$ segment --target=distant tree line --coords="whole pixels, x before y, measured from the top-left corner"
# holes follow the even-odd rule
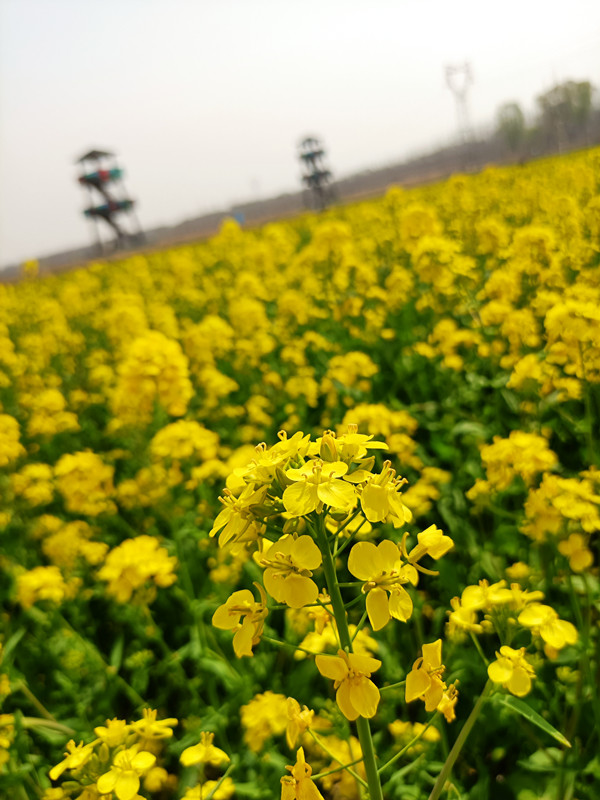
[[[600,133],[600,109],[595,109],[594,104],[595,87],[588,81],[575,82],[570,80],[556,85],[536,98],[537,113],[532,124],[528,125],[524,112],[518,102],[507,102],[498,109],[496,120],[496,135],[514,157],[528,157],[543,153],[555,151],[561,152],[574,147],[589,145],[596,142]]]

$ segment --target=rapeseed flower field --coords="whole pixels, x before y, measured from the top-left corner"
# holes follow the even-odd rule
[[[596,800],[600,783],[599,611],[600,439],[600,149],[495,169],[408,191],[392,187],[384,197],[243,231],[232,219],[209,241],[92,265],[60,276],[40,277],[29,263],[18,285],[0,285],[0,794],[8,800],[229,800],[434,800],[441,798],[517,800]]]

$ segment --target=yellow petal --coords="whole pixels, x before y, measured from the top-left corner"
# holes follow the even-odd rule
[[[142,750],[133,757],[131,764],[134,769],[139,772],[143,772],[151,768],[156,763],[156,756],[149,752]]]
[[[564,639],[567,644],[575,644],[578,640],[578,632],[575,626],[571,623],[565,620],[559,620],[558,622]]]
[[[98,778],[97,783],[97,789],[100,794],[109,794],[114,788],[116,784],[118,775],[116,771],[111,769],[108,773],[106,773]]]
[[[321,674],[322,675],[335,681],[342,681],[348,676],[348,667],[344,659],[337,656],[317,655],[315,659],[316,666]]]
[[[323,463],[322,470],[322,476],[326,478],[332,477],[337,478],[345,475],[348,469],[348,465],[344,462],[337,461],[335,462],[327,462]]]
[[[354,706],[351,700],[351,688],[349,680],[344,680],[338,689],[336,695],[337,704],[344,715],[348,720],[353,721],[357,719],[359,715],[359,711]]]
[[[388,513],[389,507],[386,488],[370,483],[363,488],[361,495],[361,504],[364,514],[370,522],[380,522],[384,520]]]
[[[316,484],[302,480],[287,487],[284,492],[282,498],[286,510],[293,516],[300,516],[309,514],[317,508],[319,501]]]
[[[406,679],[405,696],[405,701],[410,702],[424,695],[431,685],[431,678],[424,669],[413,669],[408,674]]]
[[[531,689],[531,678],[527,671],[521,667],[517,666],[513,671],[512,675],[508,683],[508,688],[511,693],[519,697],[522,697],[528,694]]]
[[[357,672],[368,675],[378,670],[381,665],[381,661],[370,656],[352,653],[348,655],[350,666],[355,672]]]
[[[496,683],[503,684],[510,680],[514,669],[512,661],[507,658],[502,657],[497,660],[488,666],[488,675],[490,679]]]
[[[386,591],[380,587],[376,587],[367,593],[366,608],[371,625],[375,631],[381,630],[390,621],[389,601]]]
[[[292,608],[299,608],[316,602],[319,592],[316,583],[309,578],[296,574],[290,574],[282,581],[283,587],[282,596],[283,602]]]
[[[518,622],[523,625],[529,627],[538,626],[544,623],[548,618],[553,616],[552,609],[548,606],[537,603],[532,603],[521,612],[518,618]]]
[[[407,591],[400,586],[395,586],[392,589],[389,601],[389,610],[392,617],[401,621],[405,622],[411,617],[413,610],[413,603],[411,598]]]
[[[290,776],[285,776],[281,778],[281,800],[296,800],[296,781]]]
[[[303,535],[293,542],[291,549],[291,554],[293,562],[298,566],[304,569],[313,570],[320,566],[322,562],[322,557],[321,552],[311,536],[307,535]]]
[[[140,784],[139,776],[131,770],[126,770],[121,773],[117,779],[114,790],[118,800],[131,800],[137,794]]]
[[[442,664],[442,640],[438,638],[435,642],[423,645],[422,651],[424,664],[427,664],[430,668],[435,669],[439,668]]]
[[[455,545],[451,538],[444,535],[442,531],[438,529],[435,525],[432,525],[424,531],[418,534],[417,537],[419,544],[427,548],[427,554],[436,560],[440,558],[448,552]]]
[[[319,499],[325,504],[337,509],[344,510],[350,510],[357,503],[357,495],[354,487],[350,484],[341,480],[334,480],[319,484],[317,491]]]
[[[383,568],[390,570],[400,559],[400,552],[397,544],[390,540],[382,540],[377,546],[378,555]]]
[[[323,797],[317,787],[310,778],[305,778],[299,782],[299,785],[297,789],[297,794],[298,800],[323,800]]]
[[[253,656],[252,644],[256,631],[256,625],[247,617],[246,617],[241,627],[234,636],[233,641],[234,652],[238,658],[245,656]]]
[[[231,630],[238,624],[241,612],[234,613],[228,608],[226,604],[222,604],[214,613],[212,619],[212,625],[222,630]]]
[[[424,699],[425,701],[425,711],[430,712],[437,708],[443,697],[445,685],[441,679],[434,675],[431,680],[431,687],[426,691]]]
[[[368,718],[373,717],[376,713],[380,698],[380,694],[379,690],[372,681],[365,677],[352,682],[350,691],[351,703],[361,716]]]
[[[206,751],[206,747],[202,744],[198,744],[187,748],[180,754],[180,763],[185,767],[196,765],[203,762]]]
[[[350,552],[348,560],[348,569],[352,575],[359,579],[365,581],[379,577],[380,573],[377,556],[377,549],[376,545],[370,542],[359,542],[353,546]]]
[[[284,586],[284,578],[280,572],[268,566],[263,575],[263,580],[265,589],[272,598],[278,602],[284,602],[285,591]]]

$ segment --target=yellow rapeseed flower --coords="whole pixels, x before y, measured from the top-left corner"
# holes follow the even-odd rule
[[[255,583],[261,597],[260,601],[256,602],[252,592],[248,590],[240,590],[233,593],[224,604],[220,606],[213,615],[212,624],[219,629],[236,631],[233,640],[233,646],[237,657],[253,655],[252,649],[259,641],[262,634],[265,619],[268,613],[266,594],[259,584]]]
[[[321,552],[311,537],[306,534],[295,539],[292,535],[285,535],[270,547],[259,563],[265,567],[264,584],[267,591],[277,602],[285,603],[293,608],[298,608],[315,602],[319,593],[317,585],[311,578],[313,570],[320,566],[322,559]]]
[[[392,617],[404,622],[410,618],[413,610],[412,599],[402,585],[414,581],[416,573],[413,566],[403,565],[398,545],[389,540],[385,540],[376,545],[370,542],[359,542],[352,547],[348,560],[348,569],[357,579],[366,581],[361,590],[367,594],[366,607],[370,622],[375,631],[382,629]]]
[[[521,612],[518,618],[519,623],[531,629],[553,648],[557,650],[576,643],[578,639],[577,630],[573,624],[565,620],[560,619],[557,612],[549,606],[539,603],[532,603]]]
[[[81,741],[77,746],[74,740],[70,740],[67,744],[67,749],[64,760],[50,770],[49,775],[52,780],[57,780],[65,770],[74,770],[78,769],[87,763],[93,754],[94,743],[85,745]]]
[[[213,745],[214,733],[206,732],[201,732],[200,736],[201,740],[198,744],[184,749],[180,757],[180,760],[184,767],[191,766],[196,766],[200,764],[209,764],[217,766],[230,761],[229,756],[222,750]]]
[[[438,638],[435,642],[423,645],[422,656],[415,661],[411,670],[406,677],[405,699],[407,703],[419,698],[424,699],[425,709],[429,712],[435,710],[442,700],[446,686],[441,676],[445,670],[442,660],[442,640]]]
[[[140,777],[155,764],[156,756],[146,751],[140,750],[138,744],[130,748],[118,751],[114,757],[113,763],[109,771],[98,778],[96,785],[99,794],[108,794],[113,792],[119,800],[132,800],[137,794],[140,784]]]
[[[338,510],[349,511],[357,502],[356,492],[352,485],[340,479],[348,470],[348,465],[341,461],[325,462],[318,458],[307,461],[300,469],[292,468],[286,470],[286,477],[294,482],[286,488],[283,494],[283,503],[288,513],[295,517],[307,515],[316,510],[320,512],[324,504]]]
[[[493,682],[501,684],[513,694],[519,697],[527,695],[531,691],[532,679],[535,675],[534,669],[525,657],[525,647],[518,650],[503,645],[496,654],[497,660],[491,663],[488,668],[488,676]]]
[[[297,757],[296,764],[286,766],[292,775],[281,777],[281,800],[323,800],[323,797],[311,778],[312,772],[310,765],[306,763],[302,746],[297,752]]]
[[[334,687],[337,691],[336,700],[341,711],[351,722],[361,716],[367,718],[373,717],[376,713],[380,697],[380,691],[369,678],[381,665],[381,661],[368,656],[360,655],[339,650],[337,656],[323,655],[317,655],[315,661],[317,668],[323,676],[334,680]]]
[[[289,697],[287,701],[288,724],[286,730],[286,740],[290,749],[294,749],[299,736],[309,729],[312,725],[315,712],[305,705],[301,707],[296,699]]]

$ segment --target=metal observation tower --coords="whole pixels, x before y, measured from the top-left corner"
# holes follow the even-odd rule
[[[81,165],[82,171],[78,178],[79,184],[88,190],[91,203],[83,212],[86,217],[94,222],[95,238],[100,252],[104,254],[108,248],[108,244],[103,242],[98,221],[103,220],[113,229],[115,236],[109,249],[116,250],[139,244],[145,240],[134,211],[135,202],[128,197],[123,183],[123,170],[117,165],[114,153],[97,150],[91,150],[79,158],[76,163]],[[126,224],[123,220],[124,216],[129,217]]]
[[[325,163],[325,152],[319,139],[310,135],[300,142],[298,155],[302,166],[302,180],[304,187],[304,200],[306,207],[321,211],[335,200],[335,192],[332,183],[332,175]]]

